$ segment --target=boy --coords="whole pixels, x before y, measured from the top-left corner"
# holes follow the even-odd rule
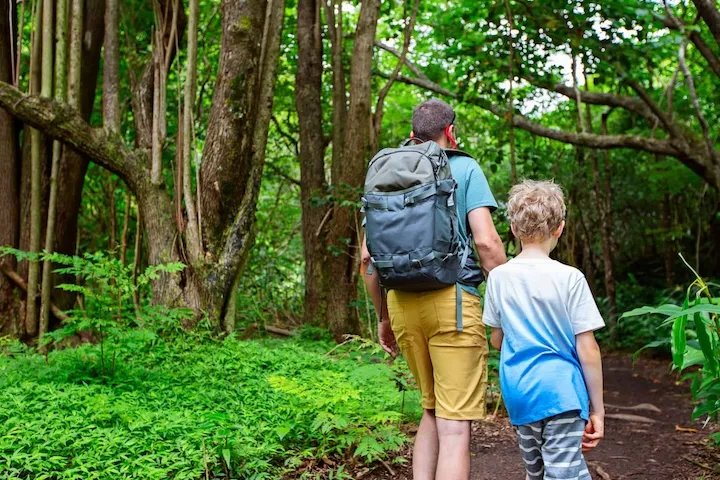
[[[491,344],[501,351],[500,377],[501,389],[511,422],[515,427],[528,479],[591,479],[582,452],[594,448],[604,436],[604,412],[601,356],[593,331],[605,326],[584,276],[579,270],[551,259],[549,255],[556,246],[563,231],[566,209],[561,188],[552,182],[525,181],[511,189],[507,210],[512,230],[522,244],[522,252],[515,259],[494,269],[487,280],[484,323],[492,327]]]

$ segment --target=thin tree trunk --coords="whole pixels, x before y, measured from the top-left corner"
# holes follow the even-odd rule
[[[71,64],[74,58],[78,58],[74,73],[68,73],[68,102],[78,110],[84,119],[89,120],[95,105],[100,66],[100,59],[104,37],[104,18],[105,4],[104,0],[73,0],[74,13],[70,17],[70,31],[81,29],[70,34],[77,38],[75,46],[71,43],[69,56]],[[67,147],[62,149],[62,153],[58,175],[58,196],[55,238],[55,250],[60,253],[73,255],[76,250],[78,227],[78,220],[86,172],[89,164],[89,158],[73,149]],[[62,310],[72,309],[75,304],[75,293],[60,290],[54,292],[54,303]],[[54,284],[73,282],[73,277],[55,273]],[[80,78],[71,85],[73,75]],[[77,11],[82,12],[79,17],[75,16]]]
[[[30,252],[39,253],[41,247],[42,223],[42,170],[41,137],[40,132],[32,131],[31,218],[30,225]],[[49,0],[44,0],[38,16],[42,13],[42,61],[40,94],[45,97],[52,97],[53,73],[53,32],[54,28],[53,2]],[[27,305],[26,328],[28,335],[35,336],[38,332],[38,321],[37,300],[40,277],[39,261],[33,261],[29,262]],[[39,40],[37,33],[35,40]]]
[[[508,111],[511,112],[508,118],[508,129],[510,153],[511,177],[511,184],[516,185],[518,181],[516,151],[515,132],[514,126],[511,120],[512,115],[515,111],[514,106],[514,88],[515,66],[515,42],[513,38],[513,32],[515,29],[514,21],[511,8],[508,0],[504,0],[510,31],[508,36],[510,44],[510,54],[508,62],[509,76],[508,101]],[[508,229],[509,238],[514,241],[516,254],[521,251],[522,247],[520,239],[515,237],[511,229]]]
[[[185,233],[184,211],[183,204],[184,160],[183,161],[184,149],[184,114],[181,105],[181,101],[178,93],[178,128],[175,145],[175,172],[174,187],[175,213],[178,232]]]
[[[120,262],[123,267],[126,265],[127,252],[130,217],[131,206],[132,200],[132,194],[128,191],[125,197],[125,208],[124,213],[123,228],[121,238]]]
[[[138,272],[142,256],[142,245],[143,225],[141,217],[139,205],[136,205],[135,211],[136,223],[134,254],[132,268],[132,274],[133,284],[137,287],[137,282]],[[141,309],[139,293],[136,287],[133,293],[133,300],[136,313]]]
[[[615,279],[614,274],[615,244],[613,222],[613,210],[612,177],[610,157],[609,151],[604,150],[604,193],[601,197],[602,205],[604,206],[601,226],[603,233],[603,252],[605,267],[605,283],[606,291],[609,301],[609,321],[611,329],[611,340],[615,340],[617,329],[615,328],[618,312]],[[613,109],[602,114],[601,121],[602,135],[608,135],[607,120]]]
[[[110,227],[108,248],[111,252],[116,253],[115,250],[117,246],[117,205],[115,193],[116,183],[109,171],[107,174],[107,187],[108,189],[106,193],[109,207],[109,215]]]
[[[0,226],[0,245],[15,247],[19,247],[19,177],[20,171],[19,140],[16,120],[4,110],[0,109],[0,206]],[[7,333],[14,335],[20,335],[24,329],[18,318],[17,305],[15,299],[13,283],[4,275],[0,273],[0,335]],[[0,2],[0,38],[9,38],[11,44],[16,34],[9,20],[15,17],[14,2]],[[7,44],[0,42],[0,81],[12,84],[12,56]],[[0,267],[6,267],[15,270],[17,264],[13,256],[0,258]]]
[[[120,80],[119,73],[119,33],[118,29],[119,15],[119,0],[106,0],[105,21],[104,55],[103,58],[103,125],[109,132],[120,133],[121,114],[120,112],[119,99]]]
[[[324,6],[331,39],[331,48],[333,84],[332,103],[333,107],[332,116],[333,120],[332,137],[332,152],[331,181],[334,186],[339,183],[339,173],[342,163],[347,121],[346,77],[343,62],[344,42],[342,0],[321,0]]]
[[[81,68],[82,54],[83,20],[84,16],[83,5],[83,0],[72,0],[72,17],[73,21],[71,30],[70,47],[70,54],[68,78],[68,104],[75,109],[80,109],[81,87]]]
[[[67,90],[67,28],[69,0],[57,0],[56,19],[56,37],[54,75],[55,79],[54,94],[55,101],[65,102]],[[55,139],[53,146],[50,185],[45,243],[45,253],[54,253],[54,238],[57,206],[58,188],[57,183],[59,166],[61,155],[61,143]],[[46,258],[43,263],[39,336],[42,337],[48,330],[52,300],[52,262]]]
[[[197,46],[199,11],[199,0],[190,0],[188,22],[188,36],[186,74],[186,81],[184,95],[183,133],[184,137],[182,142],[183,164],[182,189],[188,221],[188,228],[186,240],[190,261],[196,264],[202,257],[202,247],[198,225],[198,217],[192,190],[192,167],[191,160],[194,156],[194,144],[192,136],[193,130],[193,116],[197,79]]]
[[[351,80],[350,89],[351,95],[347,123],[354,128],[346,130],[343,159],[338,172],[338,186],[347,185],[353,187],[346,192],[341,188],[336,189],[339,195],[334,204],[328,228],[327,245],[340,251],[340,255],[333,255],[328,259],[329,269],[329,276],[332,280],[328,294],[328,324],[336,339],[340,340],[345,333],[357,333],[361,330],[359,320],[350,305],[357,293],[357,274],[359,267],[359,245],[353,245],[357,236],[356,228],[358,211],[353,207],[344,205],[344,200],[356,200],[355,188],[359,188],[363,180],[366,161],[368,157],[372,114],[371,109],[371,85],[373,50],[381,0],[367,0],[362,3],[355,36],[350,76]],[[342,198],[344,192],[348,196]]]
[[[322,230],[323,219],[328,211],[326,206],[312,200],[321,196],[326,192],[323,130],[322,125],[322,43],[317,12],[322,0],[299,0],[298,7],[297,38],[298,44],[298,64],[296,78],[296,103],[300,132],[300,150],[302,229],[305,264],[305,297],[304,322],[309,324],[318,323],[325,327],[327,301],[327,251]],[[335,25],[329,25],[334,32]]]

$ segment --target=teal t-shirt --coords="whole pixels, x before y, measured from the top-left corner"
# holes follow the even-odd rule
[[[492,194],[486,177],[477,162],[471,157],[456,155],[449,158],[450,165],[452,174],[458,185],[456,192],[456,204],[462,238],[467,241],[469,228],[468,215],[472,210],[483,207],[489,208],[491,212],[497,209],[497,203]],[[476,296],[480,296],[477,288],[464,285],[460,285],[464,290]]]

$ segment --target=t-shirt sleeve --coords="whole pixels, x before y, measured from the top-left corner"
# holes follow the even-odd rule
[[[483,309],[483,323],[487,326],[497,328],[501,328],[499,313],[497,310],[494,295],[494,283],[491,276],[489,277],[486,286]]]
[[[473,161],[469,164],[467,173],[466,196],[466,214],[477,208],[484,207],[488,207],[492,211],[496,210],[498,205],[490,189],[488,181],[479,165]]]
[[[575,335],[590,331],[593,331],[604,327],[605,323],[599,311],[586,279],[582,274],[580,277],[570,289],[568,309],[571,323]]]

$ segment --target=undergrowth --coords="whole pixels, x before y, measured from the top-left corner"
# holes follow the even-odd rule
[[[349,345],[327,354],[334,346],[329,342],[303,339],[255,341],[166,338],[145,329],[134,329],[117,338],[117,367],[111,376],[99,371],[100,346],[87,344],[76,348],[50,352],[47,358],[5,341],[0,352],[0,424],[4,426],[0,439],[0,477],[10,479],[180,479],[227,478],[257,479],[278,478],[298,467],[307,458],[334,458],[340,463],[385,459],[407,440],[398,427],[402,420],[412,420],[401,411],[420,412],[417,393],[399,388],[406,368],[390,367],[372,354]]]

